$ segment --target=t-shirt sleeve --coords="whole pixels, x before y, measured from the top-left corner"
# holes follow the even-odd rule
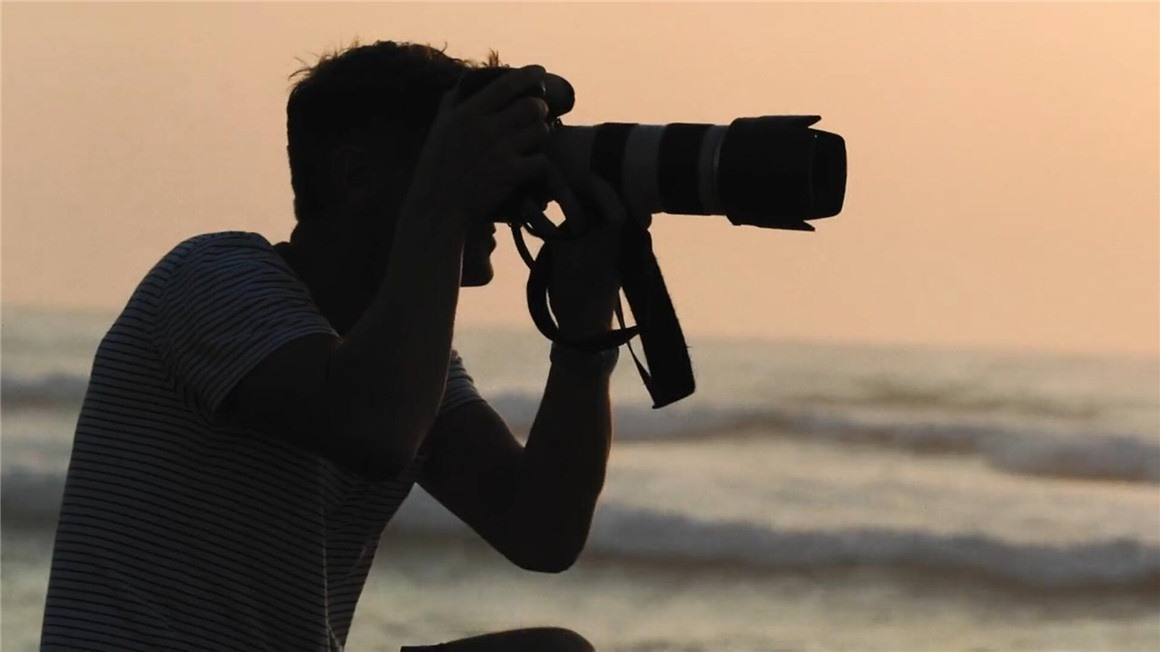
[[[473,379],[466,370],[462,359],[456,350],[452,349],[450,359],[447,380],[438,414],[442,416],[462,406],[475,402],[486,402],[476,389]],[[424,474],[426,464],[431,454],[431,449],[425,444],[420,447],[413,462],[399,479],[415,482],[420,482]]]
[[[445,414],[457,408],[472,402],[485,402],[475,387],[473,379],[466,370],[461,357],[456,350],[452,349],[446,383],[439,411],[440,415]]]
[[[179,394],[189,407],[211,423],[228,394],[261,360],[290,341],[311,334],[338,334],[317,308],[309,292],[275,251],[256,234],[241,234],[203,240],[182,251],[176,249],[166,278],[161,281],[156,313],[154,334],[162,363],[174,382]]]

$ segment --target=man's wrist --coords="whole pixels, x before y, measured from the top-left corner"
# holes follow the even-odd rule
[[[598,320],[579,323],[574,321],[560,320],[561,324],[559,330],[561,340],[571,342],[583,342],[604,335],[612,330],[612,321],[611,316],[606,320]]]
[[[424,227],[458,235],[466,234],[468,221],[462,206],[454,202],[448,194],[426,193],[412,187],[400,210],[400,222],[417,222]]]
[[[619,356],[619,348],[616,347],[595,352],[586,351],[553,342],[550,353],[550,360],[554,368],[558,365],[570,371],[583,373],[589,375],[604,377],[610,376],[614,370]]]

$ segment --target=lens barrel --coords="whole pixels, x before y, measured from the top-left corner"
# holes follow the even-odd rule
[[[838,135],[809,128],[820,116],[766,116],[736,119],[729,126],[679,123],[656,125],[629,123],[606,123],[594,126],[556,126],[548,147],[549,155],[570,178],[579,178],[587,171],[596,172],[613,184],[633,210],[684,215],[725,215],[732,223],[771,228],[813,230],[805,221],[832,216],[842,211],[846,181],[845,141]]]

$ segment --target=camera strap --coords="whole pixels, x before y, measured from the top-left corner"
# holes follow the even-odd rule
[[[622,226],[620,259],[616,262],[623,289],[636,322],[636,326],[626,327],[622,307],[618,299],[616,314],[621,328],[583,341],[570,341],[563,338],[550,312],[548,299],[555,238],[543,238],[543,245],[534,260],[528,250],[522,235],[523,224],[511,223],[513,236],[520,254],[530,270],[527,286],[527,298],[530,315],[540,332],[551,341],[593,353],[626,343],[656,410],[693,394],[695,384],[685,340],[652,248],[651,236],[646,226],[636,220],[627,219]],[[648,368],[644,366],[633,349],[630,340],[639,333]],[[532,234],[540,237],[530,221],[526,226]]]

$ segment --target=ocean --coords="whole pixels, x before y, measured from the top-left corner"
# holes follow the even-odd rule
[[[515,569],[417,488],[389,527],[355,617],[348,651],[378,651],[519,627],[554,626],[573,628],[602,651],[929,650],[1159,650],[1160,646],[1160,359],[1150,358],[688,338],[699,389],[691,398],[655,411],[626,352],[613,379],[615,438],[606,485],[587,548],[577,565],[560,575],[539,575]],[[74,428],[96,346],[116,315],[5,308],[2,315],[2,436],[0,440],[2,650],[16,652],[37,648],[54,528]],[[462,327],[454,341],[478,387],[519,436],[527,433],[546,377],[548,344],[537,332]]]

